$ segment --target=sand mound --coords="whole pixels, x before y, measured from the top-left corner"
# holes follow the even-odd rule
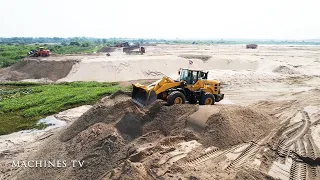
[[[179,57],[182,57],[188,59],[200,59],[205,62],[212,58],[212,56],[206,55],[202,55],[188,54],[182,54],[184,55],[179,55]]]
[[[279,66],[272,71],[276,73],[287,74],[291,75],[294,74],[298,74],[300,73],[286,66],[280,65],[282,66]]]
[[[0,69],[0,80],[4,80],[17,81],[25,79],[36,79],[47,78],[53,81],[57,81],[57,80],[67,76],[71,70],[73,65],[77,62],[75,61],[41,61],[34,59],[27,59],[24,61],[22,61],[10,67],[4,69]]]
[[[98,52],[107,52],[105,53],[112,52],[113,52],[118,48],[114,47],[105,47],[101,48]]]
[[[83,167],[52,168],[33,169],[28,168],[21,172],[19,176],[29,179],[40,177],[48,179],[96,179],[100,178],[109,179],[151,179],[155,177],[159,177],[166,173],[173,163],[177,161],[196,148],[200,146],[199,142],[206,146],[215,146],[223,148],[238,144],[243,142],[257,139],[260,135],[264,134],[272,126],[273,122],[269,117],[251,109],[238,106],[226,106],[222,105],[210,106],[206,108],[213,108],[215,113],[203,116],[206,126],[201,133],[186,128],[186,123],[189,117],[199,111],[199,106],[189,104],[168,106],[162,101],[157,101],[149,108],[142,109],[138,107],[130,101],[130,97],[123,92],[119,91],[116,94],[103,99],[84,114],[70,126],[56,136],[48,138],[48,145],[39,151],[33,159],[62,159],[68,162],[75,159],[81,161],[85,161]],[[171,163],[162,166],[160,165],[167,161]],[[176,144],[180,144],[177,149],[173,148]],[[176,155],[182,153],[183,156],[175,157]],[[148,170],[153,169],[151,173]]]
[[[205,131],[201,133],[200,143],[206,146],[215,146],[221,148],[225,148],[245,142],[258,139],[262,136],[269,132],[268,130],[273,128],[276,122],[269,116],[260,112],[256,110],[240,106],[230,105],[226,105],[222,106],[216,106],[212,107],[218,109],[218,113],[213,114],[209,117]]]
[[[147,122],[144,126],[142,130],[143,134],[149,132],[158,130],[162,132],[166,136],[170,135],[174,135],[178,134],[185,128],[186,118],[189,114],[194,112],[196,111],[198,107],[194,105],[187,104],[181,105],[165,106],[161,106],[159,101],[159,104],[153,109],[148,113],[149,117],[149,122]]]
[[[148,112],[150,122],[146,122],[142,129],[143,134],[153,131],[161,131],[165,136],[174,135],[181,135],[186,136],[186,139],[199,139],[199,142],[206,146],[215,146],[221,148],[225,148],[245,142],[257,139],[268,132],[267,129],[273,128],[276,123],[270,116],[254,109],[240,106],[229,105],[202,106],[187,104],[183,105],[161,106],[159,101],[156,108],[155,106]],[[194,125],[190,129],[188,126],[190,119],[193,115],[199,116],[198,117],[197,121],[203,121],[204,127],[198,127],[198,124]],[[205,108],[205,111],[199,111]],[[204,113],[209,112],[208,115]]]
[[[130,161],[125,161],[124,163],[120,165],[121,166],[117,168],[112,170],[105,174],[102,178],[102,180],[128,180],[145,179],[149,179],[149,177],[147,173],[147,171],[144,167],[142,163],[134,163]]]
[[[133,113],[135,112],[140,113],[135,105],[130,101],[130,97],[124,94],[121,94],[121,92],[117,92],[118,96],[113,95],[107,98],[103,99],[97,104],[85,113],[75,122],[62,133],[60,140],[63,141],[67,141],[75,137],[78,133],[97,123],[103,123],[110,124],[115,123],[120,120],[124,114],[129,113]]]
[[[246,167],[242,169],[238,172],[237,173],[234,179],[237,180],[244,180],[242,179],[251,180],[264,179],[268,179],[272,180],[275,179],[262,172],[252,168],[248,168]]]
[[[140,114],[140,116],[136,114],[132,113],[126,113],[115,125],[116,129],[120,132],[121,136],[127,141],[130,141],[142,135],[142,124],[143,120],[142,119]]]

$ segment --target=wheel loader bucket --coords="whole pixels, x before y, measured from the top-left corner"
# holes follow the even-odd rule
[[[156,93],[152,90],[147,90],[144,88],[137,86],[133,84],[132,98],[133,102],[141,106],[147,106],[153,103],[157,98],[157,97]]]

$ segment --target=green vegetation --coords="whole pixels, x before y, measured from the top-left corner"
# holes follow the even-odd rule
[[[117,38],[100,38],[80,37],[65,38],[53,37],[41,37],[37,38],[29,37],[22,37],[2,38],[0,36],[0,44],[10,44],[14,43],[17,44],[27,44],[42,43],[53,44],[51,43],[60,44],[69,44],[72,42],[77,42],[81,43],[86,42],[90,42],[91,44],[95,44],[102,45],[100,44],[107,45],[114,45],[122,41],[125,41],[137,43],[150,42],[148,41],[157,42],[163,42],[167,40],[161,39],[137,39]]]
[[[65,45],[51,45],[47,47],[52,53],[59,54],[72,54],[87,53],[91,53],[96,52],[103,47],[99,45],[95,45],[88,42],[81,43],[77,42],[72,42],[68,45],[64,44]]]
[[[29,51],[38,49],[39,46],[44,46],[44,48],[48,49],[52,52],[50,53],[59,54],[67,54],[88,53],[92,53],[97,51],[97,50],[103,46],[98,45],[95,45],[88,42],[78,43],[80,42],[72,42],[69,44],[60,45],[56,44],[52,44],[48,45],[49,44],[39,45],[17,45],[19,44],[13,45],[0,45],[0,68],[3,67],[7,67],[19,61],[26,56]]]
[[[125,90],[125,88],[118,85],[118,83],[109,83],[87,82],[78,82],[42,85],[30,83],[18,83],[0,83],[0,135],[11,133],[16,131],[43,127],[43,125],[36,125],[39,119],[52,114],[74,107],[86,104],[92,104],[94,103],[103,96],[111,94],[120,89]]]
[[[32,49],[36,49],[36,46],[34,45],[0,45],[0,68],[9,66],[13,64],[21,59],[26,56],[27,53]]]

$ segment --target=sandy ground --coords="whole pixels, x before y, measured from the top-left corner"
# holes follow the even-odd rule
[[[146,55],[125,55],[118,51],[112,52],[110,58],[103,54],[87,56],[54,56],[44,59],[40,59],[41,62],[50,61],[71,61],[76,62],[72,67],[68,66],[69,74],[59,79],[53,79],[53,81],[124,81],[135,82],[139,79],[157,79],[165,75],[176,78],[179,67],[188,67],[188,59],[179,56],[182,55],[207,55],[212,57],[208,60],[192,59],[193,63],[190,68],[197,68],[209,70],[209,78],[220,80],[223,86],[222,92],[225,93],[225,99],[218,103],[217,106],[234,105],[239,105],[257,109],[277,121],[279,125],[269,129],[267,134],[257,137],[244,133],[246,138],[252,139],[241,143],[237,142],[232,145],[231,140],[225,137],[225,142],[213,141],[208,148],[202,144],[208,141],[205,137],[199,140],[194,139],[174,140],[159,152],[161,156],[157,155],[153,156],[151,152],[158,152],[158,145],[150,145],[146,142],[138,145],[137,154],[150,155],[150,159],[142,158],[138,161],[128,160],[122,164],[122,170],[115,164],[111,174],[110,167],[106,174],[99,177],[103,179],[130,179],[125,174],[130,174],[137,179],[150,179],[160,177],[166,179],[189,179],[193,178],[208,179],[266,179],[266,177],[284,179],[318,179],[320,175],[319,165],[315,165],[299,162],[289,151],[294,151],[303,156],[313,158],[320,157],[320,46],[260,46],[256,49],[245,49],[245,45],[224,45],[210,46],[188,45],[159,45],[146,48]],[[8,146],[6,153],[0,154],[0,161],[2,165],[13,157],[22,157],[33,152],[18,151]],[[198,114],[205,114],[199,119],[206,122],[216,111],[208,113],[194,112],[190,109],[191,114],[178,109],[177,112],[184,113],[193,120],[197,120]],[[100,121],[89,124],[93,125],[102,121],[103,117],[109,119],[116,116],[97,111],[95,116],[99,116]],[[109,126],[111,122],[103,122],[108,125],[107,129],[117,137],[122,130],[115,131]],[[45,73],[42,77],[36,78],[29,76],[24,79],[38,79],[43,80],[49,78]],[[151,172],[144,168],[150,168],[149,163],[155,161],[158,167],[153,167]],[[254,117],[261,117],[266,115],[243,115],[243,119]],[[242,114],[245,110],[236,110],[228,109],[235,114]],[[70,140],[73,144],[84,139],[75,137]],[[154,143],[165,137],[171,139],[163,134],[154,139]],[[2,171],[17,173],[17,171],[2,167]],[[83,133],[81,137],[88,135],[84,127],[78,131]],[[128,112],[137,111],[133,107],[126,105],[118,105],[133,109]],[[242,129],[257,127],[245,126],[245,122],[236,126],[244,125]],[[11,70],[6,70],[6,77],[10,77]],[[12,137],[8,135],[4,138],[9,142]],[[96,124],[97,127],[104,128],[103,124]],[[175,119],[174,115],[163,118]],[[61,119],[68,121],[62,113]],[[30,142],[34,148],[40,146]],[[77,119],[80,114],[73,117],[73,121]],[[160,124],[151,125],[149,127],[158,126]],[[122,148],[127,147],[124,145],[116,148]],[[173,128],[178,125],[172,123]],[[219,131],[212,129],[212,133]],[[121,172],[125,168],[128,172]],[[241,131],[233,130],[241,134]],[[231,125],[236,122],[230,121]],[[14,70],[20,73],[19,69]]]
[[[124,55],[118,52],[111,53],[111,57],[105,57],[104,55],[98,56],[83,57],[78,64],[74,66],[68,76],[59,80],[60,81],[92,80],[101,81],[122,81],[140,79],[160,78],[164,75],[172,76],[177,75],[177,70],[181,67],[188,67],[196,69],[201,69],[210,70],[210,77],[226,82],[233,81],[246,81],[243,83],[254,80],[265,81],[271,80],[280,76],[300,74],[311,75],[320,75],[318,68],[312,64],[318,65],[320,61],[319,56],[319,47],[299,47],[277,46],[262,46],[255,50],[246,50],[242,45],[228,46],[160,46],[148,47],[146,55]],[[187,58],[179,57],[182,55],[206,55],[211,56],[211,59],[204,61],[200,59],[191,59],[194,63],[189,66]],[[288,68],[278,72],[272,72],[280,66],[284,66]]]

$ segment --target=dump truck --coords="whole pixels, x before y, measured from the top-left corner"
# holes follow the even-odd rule
[[[122,42],[117,44],[113,47],[122,47],[123,52],[127,54],[143,54],[147,51],[145,51],[145,47],[141,46],[140,45],[139,43],[133,44],[135,43],[124,42]]]
[[[250,49],[255,49],[259,46],[256,44],[249,44],[245,46],[247,47],[245,48]]]
[[[142,45],[141,47],[140,44],[134,44],[132,45],[128,44],[128,46],[124,46],[123,48],[123,52],[127,54],[135,54],[140,53],[138,54],[143,54],[145,53],[145,49]]]
[[[122,42],[117,44],[113,47],[130,47],[129,43],[127,42]]]
[[[208,80],[208,71],[206,72],[202,70],[192,70],[187,68],[183,68],[179,70],[179,80],[174,80],[166,75],[161,79],[149,85],[142,85],[138,83],[132,84],[133,88],[132,93],[132,101],[141,106],[147,106],[151,104],[158,99],[162,99],[168,103],[168,105],[179,104],[183,104],[187,102],[194,104],[199,103],[199,105],[212,105],[216,102],[220,101],[224,98],[224,94],[220,93],[220,82],[216,80]]]
[[[144,54],[145,52],[145,48],[143,47],[139,47],[140,46],[136,47],[127,47],[123,48],[123,52],[127,54]]]

